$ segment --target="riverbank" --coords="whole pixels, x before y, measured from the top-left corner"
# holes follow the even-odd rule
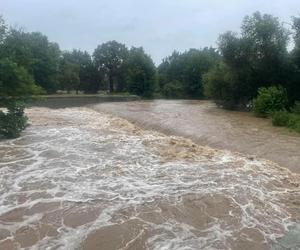
[[[115,93],[117,94],[77,94],[79,95],[73,94],[59,94],[51,95],[37,96],[36,101],[32,102],[29,106],[34,107],[45,107],[57,109],[61,108],[76,107],[80,107],[88,105],[101,103],[106,102],[123,102],[138,101],[142,99],[139,96],[126,94],[121,94]]]
[[[143,128],[157,130],[165,133],[169,135],[176,135],[188,138],[201,145],[238,152],[263,158],[276,162],[281,166],[285,167],[296,173],[300,173],[300,137],[298,133],[292,133],[288,129],[272,126],[271,121],[267,119],[254,117],[251,113],[233,111],[229,111],[217,108],[212,102],[206,101],[157,100],[152,101],[143,101],[120,103],[103,103],[89,106],[98,111],[116,115],[120,117],[125,118]]]

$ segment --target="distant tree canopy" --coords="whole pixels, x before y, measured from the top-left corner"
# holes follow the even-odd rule
[[[125,62],[128,56],[128,50],[124,44],[119,43],[115,41],[110,41],[100,45],[94,50],[93,56],[97,69],[102,72],[108,77],[109,83],[109,91],[113,93],[116,89],[122,91],[124,87],[122,80],[122,73],[124,72],[124,68]]]
[[[97,93],[101,86],[101,74],[97,70],[95,65],[89,53],[85,51],[84,52],[79,50],[73,50],[72,52],[66,51],[62,53],[60,64],[60,88],[65,89],[69,91],[71,90],[82,91],[86,93]],[[66,83],[64,81],[65,73],[73,71],[72,75],[77,77],[79,81],[74,82],[74,80],[72,85],[67,84],[69,86],[69,90],[66,86]]]
[[[294,44],[295,44],[294,48],[291,52],[291,65],[292,71],[291,75],[287,84],[287,88],[289,96],[290,102],[296,101],[300,101],[300,17],[294,17],[293,20],[293,34]]]
[[[32,95],[39,93],[55,93],[59,90],[72,91],[88,93],[96,93],[100,90],[115,92],[127,92],[145,97],[159,96],[169,98],[211,98],[218,104],[226,108],[247,107],[252,106],[252,99],[256,110],[274,110],[271,104],[281,95],[276,93],[283,93],[287,101],[282,102],[287,110],[294,110],[293,105],[300,100],[300,17],[293,17],[290,31],[274,16],[256,12],[252,15],[244,17],[240,33],[226,32],[218,38],[218,48],[190,49],[182,53],[175,51],[163,60],[161,64],[156,68],[150,56],[141,48],[133,47],[129,49],[123,44],[116,41],[111,41],[98,45],[91,56],[87,51],[78,50],[66,51],[61,51],[57,44],[48,40],[47,36],[37,32],[26,32],[21,29],[9,28],[0,15],[0,105],[8,108],[8,115],[0,111],[0,133],[10,136],[17,136],[27,123],[23,113],[24,107],[23,103]],[[287,117],[286,111],[279,110],[276,114],[276,121]],[[293,116],[290,120],[293,127],[300,127],[300,122]],[[294,46],[292,50],[288,50],[289,38],[292,38]]]
[[[16,101],[24,101],[30,96],[41,92],[41,88],[36,85],[33,77],[25,66],[21,64],[19,64],[14,55],[7,52],[7,47],[8,41],[11,37],[11,32],[8,31],[5,22],[0,15],[0,107],[3,106],[5,107]]]
[[[2,56],[9,58],[20,66],[24,67],[33,77],[37,85],[41,86],[45,90],[50,93],[54,93],[57,88],[58,66],[60,54],[59,46],[55,43],[49,42],[47,37],[37,32],[31,33],[27,33],[21,30],[11,29],[8,33],[3,43]]]
[[[202,77],[204,73],[206,73],[219,61],[220,57],[216,50],[212,48],[205,48],[201,50],[191,49],[183,53],[175,52],[170,56],[164,59],[162,63],[158,66],[159,81],[159,85],[166,97],[172,97],[172,89],[176,89],[176,97],[178,98],[182,97],[187,98],[200,98],[204,96],[203,91],[203,86]]]
[[[0,61],[0,106],[6,106],[6,104],[16,100],[26,100],[29,96],[40,93],[40,87],[36,86],[32,77],[24,67],[20,66],[8,58],[2,58]]]
[[[205,77],[205,91],[207,95],[221,103],[225,106],[231,108],[240,105],[245,106],[257,95],[257,91],[260,87],[264,87],[280,85],[286,88],[291,101],[295,101],[300,96],[299,92],[295,94],[296,88],[295,87],[296,83],[292,83],[297,74],[289,53],[287,47],[289,36],[289,31],[280,23],[278,19],[270,15],[263,15],[257,12],[250,16],[246,16],[242,24],[241,33],[239,36],[231,32],[227,32],[220,36],[218,43],[222,58],[222,62],[214,66],[210,72]],[[298,54],[295,50],[294,55]]]
[[[94,52],[93,56],[96,67],[102,74],[104,78],[108,80],[109,90],[111,92],[117,91],[118,92],[127,91],[134,94],[146,97],[151,97],[155,88],[155,79],[156,69],[151,57],[144,52],[143,48],[137,48],[133,47],[129,50],[125,45],[115,41],[111,41],[98,46]]]
[[[7,25],[5,23],[4,18],[3,20],[2,16],[0,16],[0,44],[2,44],[5,38],[5,37],[7,30]]]
[[[153,95],[155,88],[155,80],[156,69],[154,64],[150,56],[145,53],[142,47],[138,48],[132,47],[129,51],[129,55],[125,63],[126,72],[126,81],[127,89],[130,93],[146,97],[150,97]]]
[[[75,90],[78,93],[80,86],[80,66],[77,64],[66,61],[65,63],[64,61],[60,67],[60,75],[59,79],[60,83],[60,87],[70,93],[71,90]]]
[[[285,89],[288,97],[288,106],[292,106],[295,101],[299,101],[300,91],[300,17],[292,17],[292,28],[289,30],[281,23],[279,19],[270,15],[255,12],[253,15],[245,17],[242,23],[240,33],[226,32],[218,37],[218,48],[190,49],[184,52],[175,51],[163,60],[161,64],[156,67],[151,58],[142,48],[127,48],[125,44],[114,41],[108,41],[97,46],[92,55],[85,51],[78,50],[66,51],[61,51],[58,44],[52,42],[44,35],[38,32],[26,32],[21,29],[9,28],[0,17],[0,57],[2,67],[14,67],[24,78],[26,73],[32,83],[50,94],[60,90],[90,93],[96,93],[100,90],[112,92],[127,92],[145,97],[159,96],[169,98],[213,98],[218,104],[229,108],[249,106],[251,100],[257,96],[258,89],[262,87],[281,86]],[[292,50],[287,50],[290,37],[295,44]]]
[[[13,138],[19,136],[21,132],[26,126],[27,119],[24,114],[24,102],[26,102],[30,96],[40,93],[40,88],[36,86],[33,77],[26,68],[15,60],[14,55],[7,54],[7,39],[9,39],[11,34],[7,32],[6,26],[2,18],[0,16],[0,107],[6,107],[7,113],[0,109],[0,137]]]

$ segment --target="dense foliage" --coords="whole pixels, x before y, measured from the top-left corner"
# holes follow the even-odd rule
[[[93,56],[97,69],[107,75],[109,82],[109,91],[112,92],[116,90],[120,91],[124,90],[124,86],[122,80],[126,58],[128,57],[128,50],[124,44],[119,43],[115,41],[111,41],[100,45],[94,50]]]
[[[19,136],[20,132],[25,128],[27,119],[24,115],[24,102],[32,95],[40,93],[40,88],[36,86],[32,76],[24,66],[17,62],[13,55],[6,54],[7,39],[10,39],[10,34],[7,34],[7,30],[3,20],[0,19],[0,92],[0,107],[5,107],[7,110],[0,110],[0,137],[6,137],[11,138]]]
[[[126,70],[125,72],[126,76],[125,77],[128,91],[133,94],[142,96],[147,97],[151,97],[155,89],[155,80],[156,69],[151,57],[144,52],[143,48],[138,48],[132,47],[129,51],[129,55],[126,61],[126,67],[125,65]]]
[[[27,33],[21,30],[11,29],[8,33],[6,38],[3,43],[1,53],[3,57],[9,58],[20,66],[24,67],[32,76],[37,85],[41,86],[43,89],[49,93],[54,93],[58,88],[57,84],[58,71],[58,67],[60,52],[58,45],[54,43],[49,42],[47,37],[37,32],[31,33]]]
[[[20,66],[9,58],[1,58],[0,61],[0,104],[4,104],[12,101],[16,99],[21,100],[27,99],[31,95],[37,93],[41,90],[36,86],[32,77],[24,67]]]
[[[218,80],[211,75],[208,76],[205,83],[207,86],[209,97],[225,102],[230,101],[230,106],[247,105],[251,99],[256,97],[257,91],[260,87],[267,87],[280,84],[287,90],[289,97],[292,102],[300,96],[295,94],[295,84],[291,84],[292,79],[296,77],[295,72],[295,66],[291,64],[290,56],[287,50],[288,37],[289,33],[279,21],[278,19],[270,15],[263,15],[258,12],[252,16],[248,16],[244,19],[240,35],[230,32],[221,35],[218,42],[223,62],[226,68],[222,67],[215,67],[212,72],[218,75]],[[222,87],[217,93],[208,90],[219,88],[218,86]]]
[[[282,111],[286,109],[288,101],[286,90],[281,87],[277,87],[271,86],[273,87],[265,88],[266,87],[259,88],[257,97],[253,102],[253,109],[255,113],[257,116],[266,117],[272,113],[273,112],[278,111]]]
[[[290,115],[286,110],[282,110],[280,111],[276,111],[271,113],[272,120],[272,124],[275,126],[288,126],[290,117]]]
[[[7,112],[0,111],[0,136],[3,136],[9,138],[15,138],[19,136],[20,134],[25,128],[27,124],[27,118],[24,114],[24,107],[25,109],[24,103],[19,101],[20,102],[10,102],[7,106]]]
[[[37,32],[26,32],[21,29],[9,28],[0,17],[0,106],[9,108],[7,113],[1,111],[0,119],[15,122],[16,127],[23,128],[22,122],[7,117],[14,115],[23,117],[21,101],[25,102],[32,95],[39,93],[55,93],[59,90],[69,92],[98,93],[98,91],[117,92],[127,92],[144,97],[160,96],[167,98],[211,98],[219,105],[226,108],[249,108],[253,105],[255,113],[260,116],[272,116],[274,125],[280,125],[284,124],[297,130],[299,126],[299,114],[291,111],[295,102],[300,101],[300,17],[293,17],[291,29],[287,29],[279,19],[273,16],[257,12],[250,16],[246,16],[243,20],[240,33],[227,32],[221,35],[218,40],[218,48],[190,49],[182,53],[175,51],[163,60],[161,64],[156,68],[150,56],[144,52],[143,48],[127,48],[125,44],[114,41],[99,44],[91,56],[88,52],[79,50],[61,51],[57,44],[48,40],[47,36]],[[292,38],[294,47],[288,50],[289,38]]]
[[[180,98],[201,98],[204,96],[203,89],[203,75],[207,72],[217,63],[219,59],[219,55],[214,48],[204,48],[203,50],[191,49],[183,53],[175,52],[170,56],[164,59],[162,63],[158,66],[159,81],[159,85],[162,92],[164,96],[171,98],[173,97]],[[172,92],[174,89],[174,96],[173,96]]]
[[[75,90],[78,94],[78,91],[82,91],[85,93],[97,93],[101,86],[101,74],[97,70],[95,65],[92,60],[92,58],[88,52],[84,51],[77,50],[73,50],[72,52],[67,51],[63,52],[60,61],[60,79],[59,84],[60,88],[68,91]],[[70,79],[67,81],[65,81],[65,78]]]
[[[7,58],[28,72],[35,83],[48,93],[54,93],[59,90],[89,93],[96,93],[100,90],[111,92],[127,92],[145,97],[158,96],[169,98],[212,98],[220,105],[227,108],[244,108],[249,107],[252,99],[256,98],[259,88],[281,85],[286,91],[288,98],[288,106],[291,107],[300,97],[300,17],[293,17],[292,29],[288,30],[278,18],[257,12],[250,16],[246,16],[242,22],[240,35],[229,31],[219,36],[218,48],[189,49],[183,53],[175,51],[163,60],[161,64],[156,68],[150,56],[146,54],[142,48],[127,48],[125,44],[113,41],[100,44],[94,51],[92,55],[85,51],[78,50],[68,51],[61,51],[56,43],[50,42],[46,36],[38,32],[29,33],[14,28],[8,29],[2,19],[0,23],[0,41],[1,45],[0,58]],[[291,37],[294,42],[294,48],[288,51],[288,43]]]
[[[298,113],[291,112],[285,111],[276,111],[271,114],[272,122],[274,126],[284,126],[289,128],[292,130],[300,133],[300,114]]]

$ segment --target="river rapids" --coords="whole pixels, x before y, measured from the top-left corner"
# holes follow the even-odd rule
[[[158,132],[140,129],[126,120],[86,108],[70,108],[62,109],[32,108],[27,111],[31,124],[19,139],[0,141],[0,249],[69,249],[138,250],[149,249],[153,250],[176,249],[184,250],[197,249],[256,249],[300,249],[299,223],[300,219],[300,176],[269,161],[246,155],[200,146],[185,138],[164,135]]]

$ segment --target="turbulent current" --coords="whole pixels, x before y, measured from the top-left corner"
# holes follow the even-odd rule
[[[19,139],[0,141],[0,249],[105,249],[135,250],[194,249],[300,249],[300,181],[299,176],[269,161],[227,151],[198,146],[187,139],[169,136],[153,131],[143,130],[122,119],[86,108],[72,108],[52,110],[45,108],[33,108],[28,111],[31,124]]]

